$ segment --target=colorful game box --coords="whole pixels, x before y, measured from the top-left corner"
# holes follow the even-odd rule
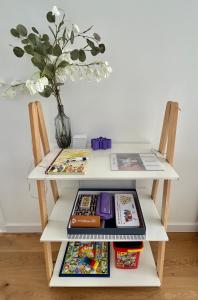
[[[68,242],[63,261],[59,275],[61,277],[69,277],[67,276],[74,277],[110,277],[110,259],[109,242]]]
[[[116,223],[117,227],[138,227],[140,224],[133,194],[126,194],[122,193],[124,194],[115,194],[115,205],[116,219]]]

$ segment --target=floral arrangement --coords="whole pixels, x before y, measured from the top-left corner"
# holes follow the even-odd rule
[[[20,81],[13,81],[10,86],[7,86],[3,94],[5,96],[15,96],[17,91],[28,90],[31,95],[39,94],[44,97],[49,97],[52,95],[56,98],[58,105],[62,105],[60,95],[60,88],[68,78],[73,81],[79,79],[87,79],[89,80],[94,79],[98,82],[103,78],[108,78],[112,70],[108,63],[109,62],[97,61],[86,62],[90,56],[94,57],[105,52],[105,45],[101,41],[100,35],[92,31],[93,26],[81,31],[78,26],[67,19],[63,10],[53,6],[52,10],[48,12],[46,16],[49,26],[50,35],[40,33],[36,27],[32,27],[29,33],[24,25],[20,24],[10,30],[11,34],[20,41],[21,46],[13,46],[13,53],[19,58],[27,55],[31,58],[31,62],[37,70],[31,77],[24,82]],[[79,47],[74,46],[77,40]],[[1,80],[0,85],[5,85]]]

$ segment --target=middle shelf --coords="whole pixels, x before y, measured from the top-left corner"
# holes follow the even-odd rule
[[[164,227],[163,226],[159,214],[153,201],[150,196],[141,191],[137,191],[145,222],[146,226],[146,236],[122,235],[82,235],[75,235],[68,237],[67,232],[67,225],[69,220],[70,214],[76,195],[76,189],[68,189],[56,202],[48,221],[48,223],[45,228],[43,232],[40,240],[44,242],[49,241],[53,242],[76,241],[115,241],[130,241],[134,240],[159,241],[167,241],[168,237]]]

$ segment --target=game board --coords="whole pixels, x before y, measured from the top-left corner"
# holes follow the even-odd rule
[[[63,261],[59,275],[61,277],[69,276],[74,277],[82,276],[91,277],[93,276],[98,277],[110,277],[110,269],[109,260],[110,256],[109,247],[109,243],[105,242],[68,242]]]

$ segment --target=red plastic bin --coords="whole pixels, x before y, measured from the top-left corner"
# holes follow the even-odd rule
[[[143,242],[114,242],[113,245],[113,247],[115,251],[115,264],[116,268],[127,269],[135,269],[138,267],[140,252],[143,251]]]

